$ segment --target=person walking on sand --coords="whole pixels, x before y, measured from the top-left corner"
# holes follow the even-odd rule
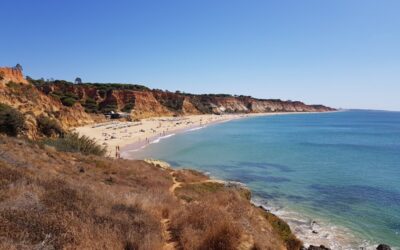
[[[117,144],[116,149],[116,155],[115,155],[118,160],[120,157],[120,148]]]

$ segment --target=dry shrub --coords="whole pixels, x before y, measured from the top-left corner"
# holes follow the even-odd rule
[[[171,218],[171,227],[174,236],[181,246],[185,249],[233,249],[238,245],[242,230],[240,226],[234,223],[228,213],[221,211],[218,207],[202,204],[193,204],[174,213]]]
[[[218,249],[222,250],[235,249],[239,242],[240,230],[233,225],[228,221],[225,220],[215,224],[205,232],[205,237],[199,249],[206,250],[213,249],[218,250]]]
[[[0,221],[1,227],[0,234],[0,238],[10,239],[16,242],[29,242],[34,245],[44,241],[50,234],[52,238],[51,245],[58,249],[59,249],[68,244],[73,244],[75,241],[72,233],[68,231],[67,226],[62,222],[67,222],[64,214],[48,214],[41,211],[29,210],[27,211],[19,210],[4,209],[0,211]]]
[[[180,187],[175,190],[176,195],[182,199],[183,199],[188,202],[201,199],[206,195],[212,194],[217,192],[220,191],[224,190],[224,184],[215,182],[203,182],[201,183],[194,183],[184,184]]]
[[[4,163],[0,162],[0,189],[4,189],[5,188],[11,183],[15,182],[20,179],[22,178],[22,174],[18,171],[16,169],[12,169],[6,166]]]
[[[164,241],[160,224],[162,213],[168,214],[176,204],[167,189],[173,184],[169,174],[140,161],[118,161],[95,157],[89,157],[77,154],[67,154],[59,152],[48,152],[39,148],[34,144],[27,144],[23,147],[18,146],[18,141],[0,136],[0,248],[13,249],[7,246],[16,246],[20,249],[63,249],[67,248],[80,249],[160,249]],[[103,181],[105,177],[110,175],[115,179],[113,185],[104,185]],[[81,168],[86,170],[80,173]]]
[[[25,118],[21,112],[14,108],[5,104],[0,103],[0,133],[2,133],[6,134],[10,136],[17,136],[22,133],[26,129],[25,124]]]
[[[42,114],[36,118],[38,129],[42,134],[48,137],[61,136],[64,134],[64,130],[61,125],[59,121],[55,119],[48,117]]]
[[[71,134],[66,134],[62,137],[43,140],[45,144],[55,147],[57,150],[67,152],[77,152],[81,153],[85,155],[94,155],[103,156],[106,152],[106,148],[100,145],[98,145],[96,141],[86,136],[81,136],[76,133],[69,133]]]
[[[262,212],[264,216],[271,225],[274,231],[284,242],[288,250],[296,250],[301,249],[302,245],[302,242],[298,239],[295,236],[291,231],[291,230],[288,224],[284,221],[275,215],[271,213],[264,211],[262,211]]]
[[[181,170],[176,170],[173,174],[177,181],[182,182],[189,183],[194,182],[198,182],[208,180],[209,178],[205,175],[204,174],[194,170],[188,169],[185,169]]]

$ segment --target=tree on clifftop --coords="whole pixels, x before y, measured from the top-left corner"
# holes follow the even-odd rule
[[[79,77],[76,78],[74,83],[77,84],[82,84],[82,79]]]
[[[17,70],[22,71],[23,71],[23,70],[22,66],[18,63],[15,67]]]

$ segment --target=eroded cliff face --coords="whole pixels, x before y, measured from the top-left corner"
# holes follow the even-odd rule
[[[93,122],[91,115],[86,113],[80,104],[77,104],[72,107],[66,107],[58,100],[49,95],[47,95],[25,80],[21,71],[13,68],[7,68],[4,72],[6,72],[5,77],[0,82],[0,103],[6,104],[20,111],[25,117],[27,130],[26,135],[33,139],[39,137],[40,135],[37,129],[37,118],[42,115],[58,120],[61,126],[65,129],[77,126],[88,124]]]
[[[287,112],[322,112],[335,110],[322,105],[307,105],[301,102],[295,101],[286,101],[271,99],[257,99],[245,96],[213,95],[196,95],[176,93],[158,90],[152,90],[146,89],[142,90],[122,89],[124,88],[113,89],[110,87],[106,90],[100,88],[90,84],[83,84],[75,85],[62,82],[56,82],[37,87],[42,91],[48,95],[55,93],[72,93],[78,97],[80,103],[84,103],[89,99],[94,100],[98,106],[99,112],[110,109],[127,111],[131,112],[132,117],[138,119],[157,116],[187,115],[206,114],[241,113]]]
[[[4,84],[10,82],[10,81],[13,82],[17,83],[28,84],[28,82],[24,77],[21,69],[14,67],[0,67],[0,84]]]

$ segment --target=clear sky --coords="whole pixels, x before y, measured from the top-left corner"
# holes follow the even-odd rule
[[[143,0],[139,1],[97,0],[3,0],[0,5],[0,65],[14,65],[19,62],[24,68],[25,74],[35,78],[49,78],[73,80],[78,76],[87,82],[114,82],[137,83],[156,88],[197,93],[219,93],[242,94],[263,98],[277,98],[303,101],[307,103],[324,104],[340,108],[363,108],[400,110],[400,0],[277,0],[273,1],[241,0]]]

